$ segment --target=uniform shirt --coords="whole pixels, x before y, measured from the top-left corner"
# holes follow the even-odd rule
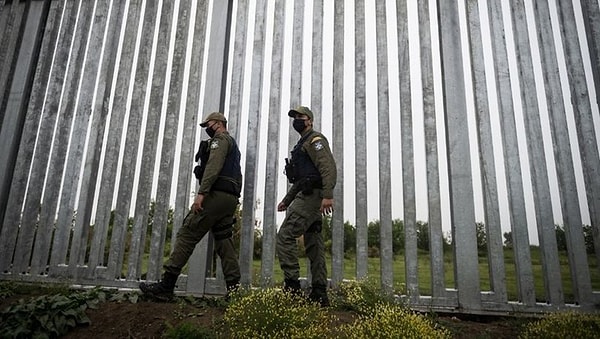
[[[222,169],[231,146],[232,146],[232,139],[226,131],[221,133],[217,133],[209,142],[208,148],[210,153],[198,192],[200,194],[207,194],[217,179]]]
[[[336,184],[337,176],[337,170],[335,160],[329,146],[329,144],[325,136],[319,132],[315,131],[311,129],[303,134],[312,133],[308,140],[303,144],[302,148],[308,155],[317,168],[322,178],[323,189],[322,190],[324,199],[333,199],[333,190]],[[302,189],[298,184],[294,184],[289,191],[284,199],[284,204],[289,205],[297,193]]]

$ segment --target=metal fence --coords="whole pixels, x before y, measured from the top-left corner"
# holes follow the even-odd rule
[[[273,285],[275,264],[276,205],[286,187],[281,164],[294,137],[286,123],[286,111],[302,103],[317,113],[316,125],[328,134],[338,166],[338,183],[335,190],[336,210],[332,216],[331,283],[335,288],[342,280],[370,278],[368,247],[379,248],[378,277],[385,291],[404,283],[404,298],[415,308],[469,312],[535,312],[568,308],[595,311],[600,303],[600,159],[598,153],[598,114],[600,11],[597,0],[426,1],[386,0],[204,1],[182,0],[118,0],[0,1],[0,177],[0,279],[135,288],[141,279],[158,280],[163,260],[189,206],[195,186],[191,173],[194,152],[201,136],[197,121],[209,111],[223,111],[228,116],[229,128],[241,144],[244,166],[240,255],[243,284]],[[207,236],[198,246],[177,286],[185,294],[224,293],[224,283],[213,267],[211,239]],[[419,191],[425,187],[429,271],[423,272],[418,246]],[[350,219],[356,231],[356,269],[349,277],[344,267],[344,222]],[[393,222],[402,218],[404,229],[403,281],[399,281],[393,245]],[[258,224],[262,235],[261,272],[253,272],[254,234]],[[561,262],[555,231],[556,222],[564,226],[568,262]],[[380,227],[379,244],[368,243],[368,225],[375,214]],[[477,248],[477,221],[485,224],[486,253]],[[541,273],[534,272],[531,245],[539,246]],[[593,238],[585,239],[583,228],[588,216]],[[452,238],[452,255],[443,254],[446,237]],[[512,248],[503,246],[503,233],[511,233]],[[509,284],[516,284],[516,298],[509,298]],[[418,276],[429,275],[430,286],[424,287]],[[594,254],[587,255],[585,244],[591,240]],[[481,286],[481,275],[487,275],[489,286]],[[543,285],[543,295],[536,294],[536,282]],[[511,252],[515,262],[506,262],[505,253]],[[481,271],[481,259],[489,270]]]

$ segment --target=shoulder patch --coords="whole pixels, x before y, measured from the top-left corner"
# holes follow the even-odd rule
[[[324,147],[321,141],[317,141],[313,143],[313,146],[316,151],[320,151]]]
[[[316,142],[320,140],[321,140],[323,139],[319,136],[314,137],[313,140],[312,138],[310,142],[311,144]]]
[[[210,147],[211,149],[215,149],[219,148],[219,140],[213,140],[211,143]]]

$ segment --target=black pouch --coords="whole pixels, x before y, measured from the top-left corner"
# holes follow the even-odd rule
[[[295,167],[289,160],[287,157],[285,160],[286,165],[285,163],[284,173],[286,176],[290,184],[294,184],[296,182],[297,178]]]
[[[196,167],[195,165],[193,172],[195,176],[198,180],[202,180],[201,179],[203,175],[204,169],[202,166],[198,165]]]
[[[201,181],[203,176],[204,171],[210,154],[208,144],[208,140],[203,140],[200,144],[199,148],[195,156],[195,161],[200,163],[195,167],[193,172],[197,180]]]
[[[195,162],[199,162],[200,160],[207,161],[209,153],[208,140],[202,140],[200,143],[198,150],[195,156]]]

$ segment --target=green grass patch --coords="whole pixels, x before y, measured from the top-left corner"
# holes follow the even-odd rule
[[[418,278],[420,295],[431,295],[432,280],[431,275],[431,259],[428,251],[418,250]],[[506,280],[506,287],[509,300],[518,300],[516,272],[515,266],[514,251],[509,248],[504,249],[504,260]],[[536,299],[541,302],[546,302],[540,249],[536,246],[531,246],[532,270],[534,277],[534,284]],[[561,251],[559,255],[562,283],[565,302],[570,303],[575,302],[570,273],[567,252]],[[405,256],[401,253],[394,257],[393,268],[394,290],[401,294],[405,293]],[[479,255],[478,261],[480,276],[480,285],[483,292],[491,289],[488,259],[485,253]],[[454,260],[452,252],[447,250],[444,254],[444,280],[446,288],[454,288]],[[356,257],[352,254],[346,254],[344,261],[344,279],[356,280]],[[381,277],[379,258],[368,258],[368,278],[378,284]],[[589,259],[590,273],[593,290],[600,290],[600,272],[597,268],[596,260],[594,256],[590,254]],[[253,284],[260,287],[261,260],[254,260],[253,265],[254,279]],[[283,274],[276,259],[273,276],[274,285],[281,285],[283,281]],[[301,276],[308,276],[308,259],[300,257],[300,268]],[[331,258],[328,254],[327,263],[329,276],[331,274]]]

